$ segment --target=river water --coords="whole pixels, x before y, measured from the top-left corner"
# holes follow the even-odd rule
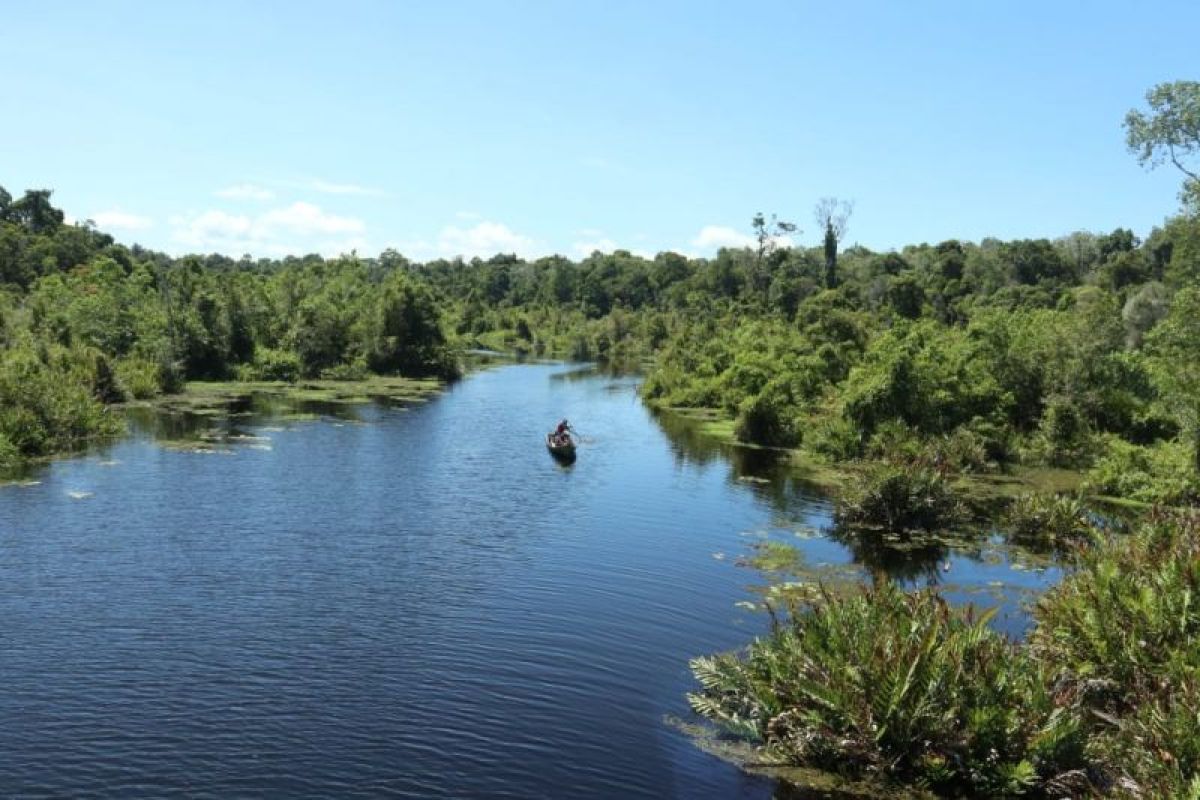
[[[998,624],[1018,635],[1025,624],[1021,603],[1058,578],[1055,569],[1025,569],[986,532],[970,547],[880,548],[830,536],[830,502],[773,464],[771,453],[718,447],[675,418],[656,418],[637,400],[636,381],[557,365],[515,365],[477,372],[427,403],[411,406],[310,406],[313,417],[288,416],[256,403],[240,404],[232,417],[137,416],[131,436],[100,452],[49,464],[21,485],[0,486],[0,795],[21,797],[375,797],[768,798],[777,788],[699,750],[667,720],[687,717],[688,658],[741,645],[766,628],[762,614],[745,607],[764,578],[736,561],[762,540],[790,541],[817,570],[882,569],[911,584],[942,583],[952,597],[1003,607]],[[583,434],[577,462],[564,467],[548,455],[541,437],[563,415]],[[164,446],[162,440],[199,431],[233,435],[202,446]]]

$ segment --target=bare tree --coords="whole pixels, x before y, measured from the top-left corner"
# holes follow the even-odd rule
[[[836,287],[838,282],[836,273],[838,245],[844,236],[847,229],[848,220],[853,211],[853,201],[841,201],[833,197],[825,197],[820,199],[814,208],[814,217],[818,227],[824,230],[825,277],[826,287],[831,289]]]

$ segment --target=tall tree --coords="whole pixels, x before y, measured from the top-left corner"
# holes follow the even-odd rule
[[[1126,143],[1131,152],[1135,153],[1140,164],[1156,167],[1168,160],[1186,176],[1181,195],[1185,203],[1200,212],[1200,167],[1190,162],[1200,155],[1200,81],[1177,81],[1157,85],[1147,92],[1146,99],[1150,108],[1149,116],[1134,108],[1125,117]]]
[[[837,270],[837,261],[838,245],[844,236],[847,229],[848,220],[853,211],[853,203],[832,197],[820,198],[814,209],[814,217],[819,228],[824,231],[825,280],[826,288],[833,289],[838,285]]]
[[[797,230],[797,225],[779,218],[773,213],[768,221],[762,212],[754,214],[752,224],[757,244],[755,263],[751,278],[752,288],[761,299],[765,299],[771,282],[771,270],[774,265],[772,256],[779,251],[780,242],[790,242],[788,237]]]

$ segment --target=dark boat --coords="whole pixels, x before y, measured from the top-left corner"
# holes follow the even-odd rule
[[[553,456],[564,461],[574,461],[576,454],[576,450],[575,443],[568,434],[564,434],[557,436],[553,432],[546,435],[546,444],[548,449]]]

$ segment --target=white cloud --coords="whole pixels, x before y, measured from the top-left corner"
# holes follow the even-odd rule
[[[418,239],[397,242],[392,246],[397,250],[414,259],[452,258],[461,257],[468,259],[477,257],[486,259],[499,254],[513,253],[524,258],[532,258],[546,251],[545,246],[532,238],[515,232],[503,223],[484,220],[471,227],[444,226],[434,240]]]
[[[197,214],[173,216],[169,221],[172,230],[171,241],[188,251],[215,252],[236,256],[248,253],[255,255],[281,255],[317,252],[328,255],[334,255],[355,249],[366,250],[367,244],[363,236],[366,227],[362,220],[328,213],[311,203],[295,202],[290,205],[271,209],[257,215],[233,214],[215,208]]]
[[[334,215],[323,212],[318,206],[304,202],[294,202],[289,206],[268,211],[255,221],[255,226],[262,235],[269,236],[281,231],[305,235],[315,233],[360,233],[365,231],[365,224],[359,219]]]
[[[709,225],[702,228],[699,233],[691,242],[693,246],[709,250],[716,250],[724,247],[737,248],[754,246],[756,243],[753,237],[726,226]]]
[[[245,199],[261,201],[265,201],[273,199],[275,195],[271,190],[249,183],[243,183],[227,187],[215,192],[216,196],[229,199]]]
[[[614,241],[605,237],[600,238],[575,242],[572,246],[572,250],[578,257],[583,258],[590,256],[593,252],[610,253],[619,248],[618,244]]]
[[[693,246],[708,252],[712,252],[724,247],[733,248],[756,248],[758,243],[754,237],[727,226],[711,225],[702,228],[698,234],[691,242]],[[790,236],[772,237],[772,241],[777,247],[790,248],[795,244]]]
[[[439,235],[436,247],[440,255],[453,256],[461,255],[466,258],[479,257],[485,258],[501,253],[513,253],[523,256],[531,255],[535,244],[532,238],[516,233],[504,224],[484,220],[469,228],[461,228],[451,225],[444,227]]]
[[[147,217],[118,210],[109,210],[95,213],[90,218],[100,230],[108,230],[112,229],[123,230],[142,230],[152,227],[153,221]]]

